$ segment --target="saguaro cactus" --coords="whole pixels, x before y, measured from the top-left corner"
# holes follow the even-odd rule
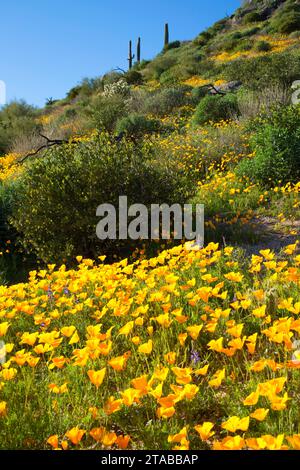
[[[132,68],[134,56],[132,53],[132,42],[130,39],[129,44],[129,53],[128,57],[129,65],[129,71]]]
[[[165,49],[168,46],[169,42],[169,26],[167,22],[165,25],[165,30],[164,45]]]
[[[137,63],[140,63],[141,59],[141,39],[139,36],[137,44]]]

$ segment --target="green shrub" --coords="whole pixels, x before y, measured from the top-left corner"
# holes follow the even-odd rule
[[[36,260],[34,257],[25,255],[20,248],[19,239],[19,235],[10,222],[15,200],[15,186],[13,180],[5,183],[0,183],[0,267],[0,284],[24,282],[28,279],[28,272],[32,269],[35,264]]]
[[[194,75],[200,75],[204,78],[210,79],[214,79],[218,76],[219,76],[223,69],[223,64],[216,64],[216,62],[209,58],[208,59],[204,59],[200,62],[197,65],[197,73],[194,73]]]
[[[238,40],[242,38],[243,37],[243,33],[240,31],[235,31],[235,32],[231,34],[231,38],[235,40]]]
[[[200,75],[204,78],[217,77],[217,68],[215,63],[210,59],[205,59],[202,54],[196,54],[194,55],[188,55],[185,57],[180,58],[180,63],[179,63],[170,69],[173,77],[179,82],[181,82],[195,75]],[[166,71],[160,78],[160,82],[162,83],[163,77],[169,71]]]
[[[125,115],[127,111],[126,108],[126,102],[121,95],[115,95],[110,97],[101,96],[97,96],[93,99],[92,103],[88,106],[85,112],[90,120],[92,125],[99,130],[105,130],[111,133],[115,128],[117,121]]]
[[[188,49],[187,47],[185,50],[182,47],[182,54],[180,57],[180,64],[182,64],[184,68],[189,69],[193,74],[194,72],[194,67],[198,65],[205,57],[205,56],[202,51],[192,48]]]
[[[151,61],[143,59],[140,63],[135,63],[134,65],[134,69],[139,71],[145,69],[147,66]]]
[[[177,41],[170,42],[166,47],[165,45],[164,51],[167,51],[173,49],[179,48],[181,44],[181,42],[177,40]]]
[[[73,100],[79,96],[81,90],[81,86],[79,85],[76,86],[71,88],[67,93],[66,98],[68,101],[72,101]]]
[[[300,37],[300,30],[295,30],[297,31],[292,31],[294,32],[290,33],[289,37],[292,39],[299,39]]]
[[[161,127],[159,120],[150,119],[142,115],[136,114],[132,114],[126,117],[125,117],[118,121],[116,128],[118,134],[124,133],[130,136],[138,137],[146,134],[150,134],[159,131]]]
[[[207,95],[208,91],[208,87],[204,86],[200,86],[202,87],[194,87],[191,93],[192,95],[192,99],[193,103],[197,105],[201,99],[205,97]]]
[[[144,112],[160,116],[163,116],[171,113],[175,109],[189,103],[189,98],[187,95],[187,88],[183,86],[173,88],[166,88],[151,95],[146,99],[144,105],[143,110]]]
[[[193,42],[194,42],[194,44],[201,47],[206,45],[210,40],[212,38],[212,34],[208,31],[204,31],[195,38]]]
[[[210,27],[206,30],[206,33],[210,34],[211,37],[213,37],[217,35],[220,32],[225,30],[228,23],[228,19],[226,18],[224,18],[214,23],[214,25]]]
[[[198,75],[200,73],[199,67],[201,68],[204,56],[202,52],[196,50],[188,45],[184,45],[179,49],[174,50],[173,53],[176,58],[176,63],[167,69],[160,75],[159,80],[162,85],[166,85],[171,86],[178,83],[183,81],[194,75]]]
[[[176,86],[183,78],[183,69],[181,65],[177,65],[173,67],[172,67],[161,74],[159,81],[161,85],[166,86]]]
[[[59,116],[57,120],[57,123],[60,124],[65,124],[66,122],[66,121],[75,119],[77,116],[79,111],[78,107],[74,106],[73,106],[65,109]]]
[[[231,34],[231,38],[234,39],[239,39],[248,38],[256,34],[260,31],[260,27],[256,26],[254,27],[252,27],[246,30],[239,31],[235,31],[235,32]]]
[[[256,43],[255,48],[258,52],[267,52],[271,50],[272,48],[269,42],[263,40]]]
[[[253,180],[264,184],[268,186],[273,186],[279,183],[295,182],[299,181],[300,175],[300,108],[291,106],[275,112],[264,123],[258,121],[257,130],[250,142],[255,153],[255,157],[250,159],[244,160],[238,165],[238,173],[247,176]]]
[[[300,13],[289,13],[281,16],[275,23],[274,21],[273,27],[275,30],[281,34],[289,34],[297,30],[299,30],[300,26]]]
[[[33,107],[27,104],[23,101],[14,101],[4,106],[0,112],[0,153],[7,153],[11,148],[15,139],[16,139],[21,135],[25,137],[37,133],[41,130],[41,126],[36,121],[39,112]]]
[[[138,71],[133,69],[131,70],[130,70],[124,74],[124,77],[126,81],[129,85],[139,85],[143,83],[143,77],[141,73]]]
[[[70,144],[54,148],[41,158],[33,160],[27,168],[25,173],[18,180],[15,193],[16,199],[12,220],[13,224],[22,235],[22,244],[27,250],[32,251],[40,258],[47,262],[53,261],[61,263],[63,259],[68,260],[79,254],[92,257],[102,254],[119,254],[120,250],[128,248],[128,241],[101,241],[96,238],[96,226],[99,220],[96,216],[96,208],[103,203],[109,203],[118,208],[119,196],[128,196],[128,204],[142,203],[148,206],[153,203],[173,203],[184,202],[189,188],[179,172],[178,167],[155,153],[155,148],[147,142],[137,145],[125,139],[117,142],[106,134],[101,134],[92,140],[74,145]]]
[[[69,102],[74,100],[74,99],[79,97],[83,99],[84,98],[91,96],[94,92],[100,89],[101,90],[103,86],[102,85],[102,79],[100,78],[84,78],[78,85],[74,87],[67,93],[66,98],[66,102]]]
[[[281,34],[289,34],[295,31],[300,29],[300,5],[295,3],[288,3],[282,7],[278,12],[273,19],[271,23],[271,27],[273,31],[279,32]]]
[[[241,81],[246,86],[254,90],[259,90],[271,84],[280,84],[289,87],[293,81],[298,79],[300,74],[300,59],[299,52],[295,51],[291,52],[287,52],[274,54],[270,54],[250,59],[239,59],[225,65],[222,74],[227,81],[237,80]]]
[[[251,28],[241,32],[242,36],[243,37],[250,37],[256,34],[260,31],[260,27],[258,26],[253,26],[255,27],[251,27]]]
[[[177,59],[176,55],[174,55],[175,50],[170,50],[163,54],[161,54],[154,59],[148,66],[146,70],[147,70],[147,77],[159,80],[161,75],[166,71],[172,67],[177,64]]]
[[[216,50],[220,50],[221,49],[227,52],[231,52],[232,51],[237,47],[239,43],[239,39],[235,39],[231,37],[226,39],[221,42],[214,45],[214,49]]]
[[[15,237],[15,231],[10,225],[8,220],[11,215],[12,207],[13,196],[13,192],[10,188],[5,186],[2,182],[0,185],[0,245],[1,257],[3,254],[3,247],[9,239],[10,243]]]
[[[258,22],[261,20],[261,17],[259,13],[254,11],[254,12],[247,13],[243,18],[244,25],[245,24],[249,24],[253,23]]]
[[[239,43],[235,49],[235,51],[248,51],[252,49],[254,45],[254,40],[252,39],[246,38],[239,42]]]
[[[219,95],[208,95],[203,98],[198,105],[195,112],[193,119],[194,124],[198,125],[202,125],[211,122],[209,121],[215,122],[228,119],[232,117],[236,114],[238,114],[237,97],[233,94],[229,93],[229,94],[223,96]]]
[[[123,79],[123,73],[116,71],[110,71],[103,76],[102,80],[104,85],[111,84],[115,83],[122,79]]]
[[[94,90],[94,81],[93,79],[85,78],[81,81],[80,88],[80,96],[82,97],[91,96]]]

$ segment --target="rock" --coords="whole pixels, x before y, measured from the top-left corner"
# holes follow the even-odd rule
[[[238,81],[231,81],[215,87],[218,91],[229,92],[235,91],[239,89],[242,85],[242,82]]]

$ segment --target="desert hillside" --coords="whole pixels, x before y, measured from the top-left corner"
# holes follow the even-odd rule
[[[259,450],[300,449],[299,407],[300,353],[300,256],[299,252],[300,210],[300,6],[299,0],[248,0],[238,10],[187,41],[170,41],[171,24],[162,29],[162,50],[151,60],[145,60],[131,42],[128,70],[114,69],[99,77],[84,80],[58,99],[50,98],[42,109],[21,101],[10,102],[0,112],[0,449],[67,449]],[[128,204],[204,204],[205,214],[203,247],[184,238],[176,241],[175,228],[170,238],[98,240],[96,208],[105,202],[117,207],[121,195],[127,195]]]

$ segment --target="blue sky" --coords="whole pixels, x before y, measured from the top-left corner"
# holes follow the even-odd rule
[[[170,32],[170,40],[178,40],[192,39],[204,29],[233,11],[241,4],[240,0],[218,0],[210,1],[188,0],[153,0],[149,1],[123,0],[11,0],[2,3],[0,36],[1,46],[0,79],[6,82],[8,101],[22,98],[32,104],[43,106],[47,97],[62,98],[70,88],[76,85],[82,78],[98,76],[115,67],[127,68],[128,39],[135,41],[139,35],[142,39],[142,59],[150,59],[162,49],[165,22],[169,22]]]

